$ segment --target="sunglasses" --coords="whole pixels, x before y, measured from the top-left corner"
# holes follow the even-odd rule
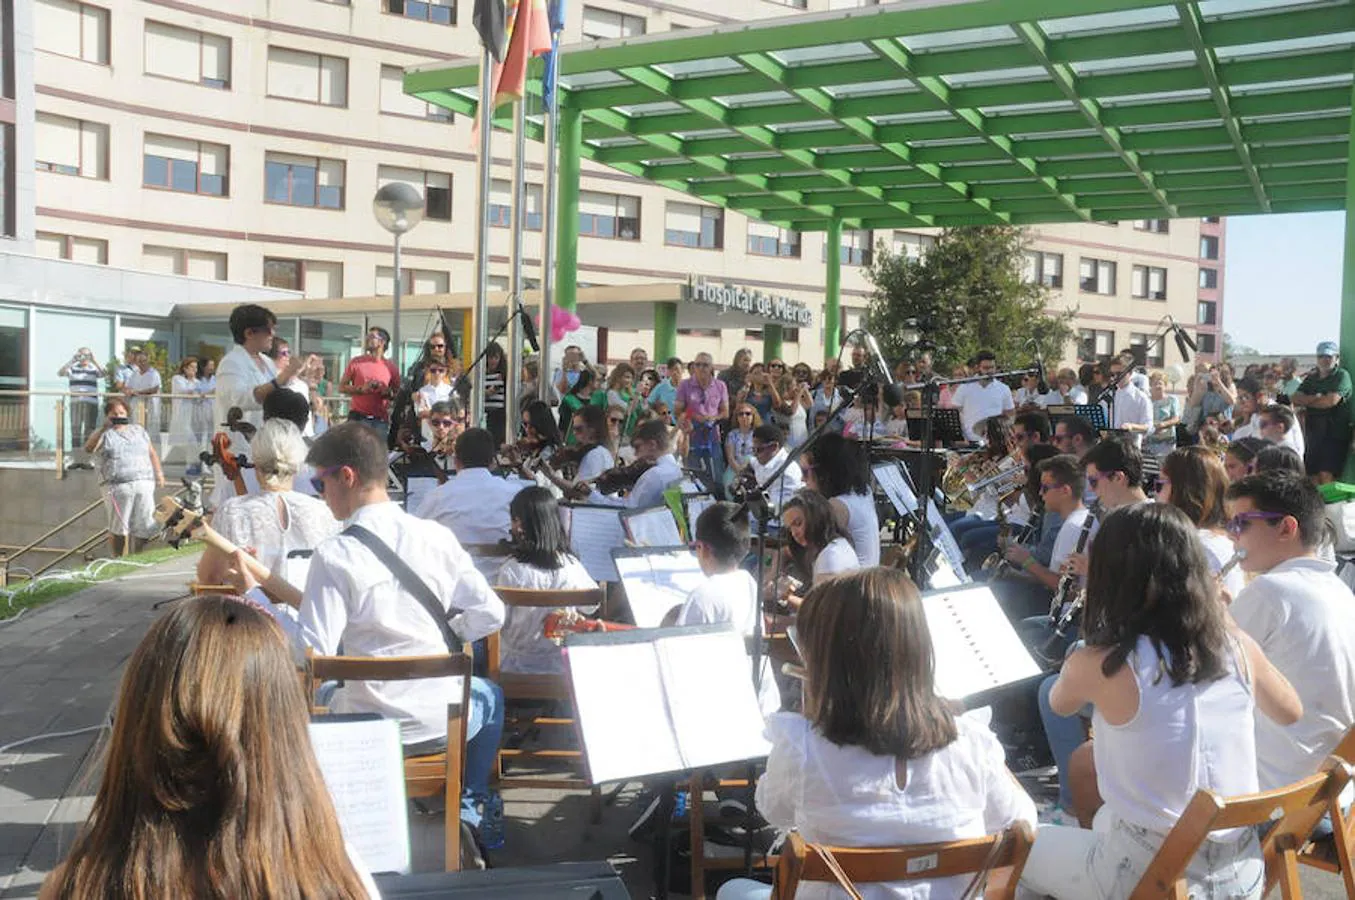
[[[292,354],[289,349],[281,349],[277,351],[277,357],[288,357]]]
[[[323,479],[332,476],[341,470],[345,466],[337,465],[317,470],[315,475],[310,478],[310,483],[318,496],[323,496],[325,492],[325,487]]]
[[[428,346],[433,349],[445,349],[446,345],[447,344],[439,342],[440,343],[432,343]]]
[[[1275,512],[1253,511],[1255,512],[1240,513],[1234,516],[1226,523],[1225,528],[1228,534],[1236,537],[1244,533],[1253,521],[1277,521],[1286,518],[1287,514]]]
[[[746,417],[751,418],[754,414],[750,411],[742,411],[737,414],[741,418]]]
[[[452,419],[430,419],[430,426],[437,427],[450,428],[456,422]]]
[[[1056,483],[1046,483],[1042,482],[1039,487],[1039,493],[1043,495],[1051,491],[1064,486]]]
[[[620,424],[624,422],[623,418],[608,417],[608,422],[611,424]]]
[[[784,364],[778,363],[770,363],[768,368],[776,370],[782,370],[785,368]]]

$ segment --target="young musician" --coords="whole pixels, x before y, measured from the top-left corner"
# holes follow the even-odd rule
[[[880,528],[870,484],[870,475],[863,448],[840,435],[826,434],[804,455],[805,485],[829,498],[837,521],[846,529],[861,567],[878,566],[880,558]]]
[[[1256,741],[1261,789],[1272,789],[1314,773],[1355,717],[1355,596],[1334,573],[1333,565],[1315,556],[1326,527],[1323,498],[1307,479],[1293,472],[1271,471],[1241,479],[1229,488],[1229,531],[1238,549],[1247,553],[1240,566],[1256,577],[1236,595],[1229,609],[1237,624],[1256,641],[1284,675],[1292,681],[1304,706],[1303,718],[1294,726],[1285,729],[1270,720],[1256,719]]]
[[[632,446],[635,451],[637,463],[643,462],[649,465],[623,499],[614,495],[604,495],[594,488],[588,498],[591,503],[639,509],[663,505],[663,492],[682,478],[682,468],[670,452],[671,435],[667,423],[658,419],[652,419],[638,426],[632,438]]]
[[[596,588],[596,583],[569,549],[569,541],[562,523],[558,504],[548,489],[531,485],[512,497],[508,510],[511,521],[511,554],[499,570],[495,582],[498,587],[540,590],[579,590]],[[537,674],[561,673],[564,668],[561,648],[543,635],[544,624],[551,610],[544,607],[509,606],[501,635],[501,668],[507,672]],[[592,612],[594,608],[581,608],[580,612]]]
[[[877,567],[843,576],[811,590],[800,611],[797,626],[806,673],[803,713],[779,713],[768,718],[767,735],[773,746],[756,791],[756,808],[774,827],[798,830],[806,841],[836,846],[876,847],[952,841],[995,833],[1019,821],[1034,823],[1036,807],[1006,767],[1003,748],[987,728],[966,716],[956,717],[934,688],[934,650],[919,593],[904,573]],[[959,897],[970,877],[953,878],[870,885],[871,897],[902,896]],[[770,897],[770,887],[737,880],[720,887],[718,900],[748,900]],[[801,889],[800,897],[840,896],[835,886]]]
[[[452,615],[448,621],[456,644],[478,640],[503,627],[505,607],[455,538],[440,526],[405,513],[387,497],[388,462],[386,445],[374,428],[351,421],[327,430],[312,446],[306,461],[315,468],[318,490],[335,518],[348,524],[344,532],[321,543],[315,550],[303,592],[273,576],[261,587],[238,553],[232,578],[237,587],[259,599],[273,598],[299,609],[299,631],[293,640],[325,656],[338,654],[388,656],[444,655],[450,651],[439,624],[416,597],[416,587],[391,569],[375,547],[403,562]],[[455,694],[455,679],[424,679],[401,683],[353,682],[339,688],[328,704],[334,712],[373,712],[399,720],[407,757],[445,748],[447,699]],[[461,821],[477,830],[481,820],[480,805],[490,799],[489,782],[502,732],[503,699],[501,690],[490,681],[472,678]],[[376,539],[371,545],[351,531],[356,525]]]
[[[698,516],[695,527],[695,553],[706,580],[692,591],[677,613],[676,624],[680,626],[733,622],[742,635],[753,636],[759,612],[756,581],[740,565],[748,554],[750,543],[748,516],[737,504],[722,502],[710,505]],[[759,702],[764,715],[776,712],[780,707],[780,698],[768,659],[764,655],[759,690]]]
[[[860,568],[858,558],[849,541],[846,532],[835,517],[828,501],[815,490],[803,490],[788,501],[782,511],[782,523],[791,539],[785,551],[801,574],[812,584],[834,575]],[[798,606],[800,598],[792,594],[787,601],[792,606]]]
[[[1087,420],[1077,416],[1068,416],[1062,418],[1056,423],[1052,440],[1061,453],[1068,453],[1080,458],[1093,446],[1097,443],[1098,438],[1094,427]]]
[[[1257,454],[1268,445],[1267,441],[1260,438],[1248,437],[1229,442],[1223,458],[1223,462],[1230,481],[1235,482],[1254,473],[1254,465]]]
[[[1028,604],[1020,609],[1007,609],[1010,616],[1021,619],[1037,615],[1048,609],[1050,597],[1059,584],[1064,565],[1075,550],[1078,538],[1088,514],[1082,502],[1085,480],[1076,458],[1070,455],[1058,455],[1042,461],[1036,468],[1040,495],[1044,502],[1043,539],[1034,549],[1014,544],[1006,548],[1004,555],[1008,562],[1019,568],[1025,578],[1039,586],[1041,590],[1025,594]],[[1002,598],[1008,600],[1007,591]]]
[[[1108,511],[1123,506],[1148,502],[1148,498],[1142,487],[1143,473],[1142,457],[1137,447],[1131,440],[1120,437],[1109,437],[1091,448],[1081,457],[1081,463],[1086,475],[1087,485],[1095,495],[1103,510]]]
[[[1091,703],[1095,738],[1089,751],[1095,758],[1095,783],[1105,805],[1089,797],[1081,815],[1096,813],[1094,830],[1054,826],[1041,827],[1021,880],[1022,887],[1038,895],[1077,900],[1127,897],[1198,788],[1209,788],[1225,798],[1257,791],[1254,719],[1257,710],[1282,722],[1294,722],[1302,712],[1297,695],[1251,639],[1229,627],[1191,521],[1179,510],[1165,504],[1141,504],[1112,511],[1102,526],[1097,545],[1116,549],[1092,554],[1083,630],[1086,646],[1071,653],[1049,695],[1053,711],[1069,716]],[[1186,869],[1191,895],[1218,897],[1260,896],[1265,872],[1254,828],[1212,832]]]
[[[570,419],[571,436],[574,440],[567,453],[577,461],[574,480],[567,479],[561,473],[563,455],[553,455],[542,468],[542,474],[568,498],[586,497],[591,488],[590,483],[603,473],[615,467],[616,461],[607,443],[608,433],[607,411],[591,405],[580,408]]]
[[[1114,389],[1111,428],[1129,432],[1129,438],[1136,448],[1141,446],[1144,435],[1151,430],[1153,422],[1152,400],[1147,392],[1134,383],[1134,371],[1132,365],[1126,363],[1124,357],[1115,357],[1107,365],[1107,382]]]
[[[1217,576],[1235,554],[1235,548],[1225,528],[1227,518],[1226,501],[1229,479],[1222,463],[1215,454],[1203,447],[1192,446],[1175,449],[1163,459],[1159,479],[1158,502],[1171,504],[1184,512],[1195,524],[1211,573]],[[1246,586],[1244,570],[1235,565],[1225,577],[1221,587],[1229,601]]]
[[[754,430],[750,467],[758,485],[764,484],[787,460],[788,452],[784,446],[784,434],[778,426],[764,423]],[[787,501],[797,493],[803,485],[802,471],[798,463],[791,461],[779,478],[767,488],[767,495],[774,515],[779,513]]]

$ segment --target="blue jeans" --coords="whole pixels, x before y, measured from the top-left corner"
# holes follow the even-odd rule
[[[1058,769],[1060,806],[1067,811],[1072,811],[1072,800],[1067,774],[1070,759],[1073,752],[1086,741],[1086,732],[1082,712],[1090,713],[1090,709],[1085,709],[1072,716],[1060,716],[1051,710],[1049,700],[1050,691],[1059,676],[1051,675],[1040,684],[1038,696],[1039,709],[1047,740]]]
[[[467,737],[461,811],[461,820],[478,829],[481,819],[480,806],[490,797],[489,783],[502,737],[505,705],[502,689],[492,681],[472,676],[470,688],[470,707],[467,719]]]

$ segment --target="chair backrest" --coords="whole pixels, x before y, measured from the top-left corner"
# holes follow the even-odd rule
[[[852,883],[866,883],[926,880],[974,874],[984,870],[1012,869],[1003,889],[996,897],[1007,900],[1013,897],[1034,839],[1032,830],[1027,823],[1019,822],[1000,833],[981,838],[939,843],[877,848],[827,848]],[[795,832],[790,832],[781,850],[772,895],[773,900],[793,900],[801,881],[837,883],[837,879],[823,859]]]
[[[1355,766],[1355,725],[1352,725],[1344,734],[1330,755],[1338,758]]]
[[[377,681],[396,681],[472,675],[472,659],[465,654],[391,657],[319,656],[307,650],[307,672],[313,685],[317,682],[330,680]]]
[[[1326,810],[1330,798],[1339,794],[1351,777],[1350,766],[1331,758],[1320,772],[1280,789],[1226,799],[1204,789],[1197,792],[1167,836],[1130,896],[1130,900],[1185,896],[1184,875],[1188,864],[1212,831],[1270,825],[1262,844],[1269,884],[1274,882],[1280,868],[1274,863],[1278,857],[1292,854],[1307,841],[1309,835]]]
[[[604,592],[601,588],[561,590],[545,590],[503,587],[495,587],[496,592],[506,606],[549,608],[600,606],[604,599]]]

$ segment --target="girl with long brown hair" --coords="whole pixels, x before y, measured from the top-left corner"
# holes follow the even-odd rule
[[[1224,463],[1214,453],[1197,445],[1175,449],[1163,459],[1159,478],[1157,501],[1172,505],[1183,511],[1196,527],[1210,572],[1216,576],[1234,555],[1235,548],[1225,529],[1227,517],[1225,505],[1229,479]],[[1230,600],[1246,586],[1245,573],[1235,565],[1225,577],[1221,588]]]
[[[236,900],[240,898],[356,900],[379,896],[372,881],[349,854],[308,737],[308,710],[285,639],[270,614],[236,597],[206,596],[182,602],[152,625],[130,660],[122,680],[101,782],[88,820],[64,862],[51,873],[39,894],[42,900],[143,900],[172,896],[194,900]]]
[[[829,580],[812,588],[798,613],[797,626],[805,670],[804,713],[776,713],[766,720],[772,749],[756,791],[757,810],[777,829],[796,828],[807,842],[850,847],[877,847],[948,841],[994,833],[1019,820],[1035,824],[1035,805],[1007,770],[1001,745],[984,725],[952,714],[949,703],[935,693],[933,648],[920,594],[905,574],[895,569],[871,568]],[[922,896],[926,892],[920,882],[870,884],[871,898]],[[720,888],[719,900],[768,897],[770,888],[737,881]],[[968,877],[932,880],[928,896],[934,900],[960,897]],[[842,896],[836,885],[801,885],[797,898]]]

